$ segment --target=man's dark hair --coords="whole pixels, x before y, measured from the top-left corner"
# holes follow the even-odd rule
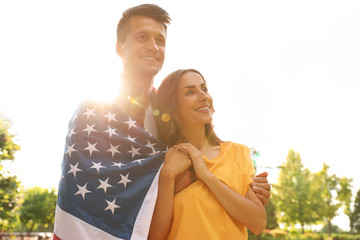
[[[117,26],[117,41],[123,43],[125,42],[126,38],[127,32],[129,28],[128,22],[131,17],[138,16],[143,16],[151,18],[163,24],[165,31],[167,30],[167,25],[170,24],[171,19],[166,11],[160,7],[154,4],[143,4],[130,8],[123,12],[122,17],[119,21],[118,25]]]

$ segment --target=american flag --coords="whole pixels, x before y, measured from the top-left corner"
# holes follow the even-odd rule
[[[80,105],[69,125],[69,130],[66,140],[56,211],[54,231],[54,239],[146,239],[157,195],[157,185],[158,171],[162,164],[167,147],[155,137],[145,130],[115,104],[103,104],[87,102]]]

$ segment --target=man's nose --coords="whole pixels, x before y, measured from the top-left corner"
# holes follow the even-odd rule
[[[149,42],[148,40],[147,48],[150,50],[152,50],[156,52],[159,51],[159,46],[157,44],[155,39],[154,38],[150,38]]]

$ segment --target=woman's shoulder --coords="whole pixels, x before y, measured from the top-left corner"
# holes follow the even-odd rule
[[[252,167],[253,162],[252,161],[252,156],[251,151],[249,147],[243,144],[232,142],[222,142],[224,149],[227,153],[229,158],[230,158],[240,166],[246,170]]]
[[[223,143],[222,141],[222,146],[225,147],[223,148],[228,150],[226,151],[234,151],[238,153],[242,153],[240,152],[246,153],[250,153],[250,148],[247,146],[243,144],[239,143],[237,143],[229,141],[224,141]]]

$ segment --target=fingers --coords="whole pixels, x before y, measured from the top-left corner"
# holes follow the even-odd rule
[[[251,186],[252,190],[258,195],[260,195],[265,198],[267,199],[269,198],[271,194],[270,190],[271,188],[270,184],[266,183],[262,184],[263,183],[252,183]],[[260,201],[261,199],[264,204],[264,201],[259,197]]]
[[[257,193],[256,192],[256,196],[260,199],[263,204],[264,208],[268,203],[268,199],[262,195]]]
[[[271,185],[268,183],[253,182],[252,181],[251,186],[257,188],[255,189],[263,189],[265,191],[270,192],[271,188]],[[259,190],[260,193],[261,190]]]
[[[256,177],[267,178],[268,177],[268,173],[267,172],[263,172],[257,175],[256,176]]]
[[[190,159],[189,158],[188,154],[185,153],[176,149],[177,148],[172,148],[166,153],[165,157],[164,162],[165,171],[173,174],[176,176],[184,171],[192,165],[192,163]]]
[[[267,178],[262,177],[258,177],[258,174],[256,177],[252,177],[253,181],[257,183],[268,183],[268,182]]]
[[[191,144],[189,143],[184,143],[176,145],[176,147],[177,149],[185,152],[191,156],[191,158],[200,157],[202,156],[201,152]]]

